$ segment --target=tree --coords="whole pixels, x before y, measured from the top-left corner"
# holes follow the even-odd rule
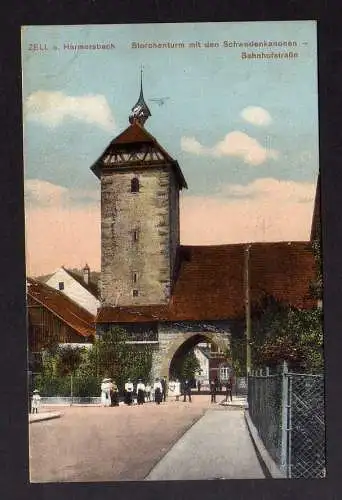
[[[140,346],[135,344],[128,344],[129,337],[125,331],[121,328],[113,327],[103,334],[100,338],[95,340],[93,347],[89,352],[89,360],[88,369],[94,375],[101,377],[110,377],[114,379],[118,386],[122,391],[127,378],[134,380],[141,378],[148,381],[150,375],[152,363],[152,353],[150,347],[147,345]]]
[[[234,334],[231,339],[231,353],[232,365],[235,376],[240,377],[245,376],[246,372],[246,339],[244,335]]]
[[[74,375],[76,371],[79,367],[82,361],[81,347],[75,347],[67,345],[63,345],[58,348],[57,353],[57,362],[56,367],[58,376]]]
[[[323,280],[322,257],[322,251],[321,232],[321,228],[319,223],[318,226],[316,236],[312,243],[312,248],[315,259],[316,265],[316,273],[315,280],[311,283],[310,288],[311,295],[318,300],[322,300],[323,288]]]
[[[323,369],[324,364],[323,349],[322,310],[318,308],[303,310],[294,308],[281,304],[271,297],[267,297],[263,312],[255,317],[253,323],[252,361],[254,367],[271,366],[279,365],[284,360],[288,361],[290,368],[313,373],[320,373]]]
[[[171,371],[172,376],[181,380],[185,380],[186,379],[191,380],[195,380],[196,374],[200,372],[201,367],[199,362],[194,352],[194,349],[190,349],[187,353],[180,357],[176,358],[172,364]]]

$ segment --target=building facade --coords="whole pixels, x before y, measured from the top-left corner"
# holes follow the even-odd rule
[[[246,245],[180,246],[179,191],[188,188],[181,167],[145,128],[145,123],[151,114],[145,102],[141,86],[140,96],[129,118],[130,125],[111,142],[91,168],[100,181],[101,196],[101,304],[96,319],[97,335],[116,327],[124,327],[135,343],[150,343],[153,350],[153,367],[151,377],[169,376],[172,359],[201,342],[212,343],[224,353],[229,367],[230,340],[232,335],[243,334],[245,329],[246,299],[248,295],[252,307],[257,306],[268,294],[287,304],[299,307],[313,307],[313,302],[308,293],[310,281],[316,271],[310,242],[255,243],[248,245],[250,258],[246,261]]]
[[[99,293],[97,287],[90,279],[90,269],[87,264],[82,271],[82,276],[79,275],[63,266],[53,273],[46,282],[47,285],[57,290],[58,290],[77,303],[92,314],[96,315],[98,307],[100,306]]]

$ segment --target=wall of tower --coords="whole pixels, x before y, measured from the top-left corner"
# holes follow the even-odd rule
[[[174,241],[175,237],[170,235],[171,222],[170,213],[170,180],[170,172],[166,169],[152,169],[148,168],[143,170],[115,172],[101,176],[101,248],[102,252],[101,259],[101,288],[103,305],[117,306],[159,304],[167,303],[170,295],[171,275],[171,248],[170,241]],[[134,176],[139,179],[140,188],[138,193],[131,193],[131,180]],[[137,291],[134,297],[133,290]]]
[[[180,243],[180,224],[179,201],[179,189],[178,184],[176,180],[174,172],[170,172],[170,232],[170,247],[171,269],[171,280],[174,276],[174,271],[177,252],[177,249]]]

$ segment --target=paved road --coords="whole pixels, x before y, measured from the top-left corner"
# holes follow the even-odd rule
[[[190,426],[199,419],[210,405],[210,397],[195,395],[192,403],[174,402],[167,402],[158,406],[153,403],[132,407],[122,406],[114,408],[90,407],[62,407],[53,409],[61,413],[61,418],[34,423],[29,425],[30,437],[30,476],[32,482],[95,481],[143,480],[155,465]]]
[[[265,478],[255,452],[244,418],[243,410],[228,408],[220,411],[216,410],[209,410],[172,448],[156,466],[146,478],[148,480],[198,480],[219,478],[224,479],[252,479]]]

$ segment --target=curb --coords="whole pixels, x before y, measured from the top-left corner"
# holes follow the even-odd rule
[[[218,404],[223,407],[228,408],[232,407],[234,408],[238,408],[247,410],[248,408],[248,404],[247,402],[239,403],[241,404],[232,402],[230,403],[226,403],[225,400],[219,403]]]
[[[30,424],[43,421],[48,420],[59,418],[61,417],[61,413],[53,413],[49,414],[43,414],[40,416],[31,420],[29,416],[29,424]]]
[[[246,423],[254,446],[256,450],[258,458],[263,468],[267,473],[266,476],[277,479],[286,479],[286,475],[282,472],[281,472],[279,468],[268,452],[263,443],[254,424],[253,423],[249,414],[249,411],[246,409],[244,414]]]

